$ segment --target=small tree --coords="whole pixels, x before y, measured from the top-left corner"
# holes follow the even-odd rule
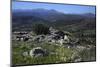
[[[35,24],[34,29],[34,31],[37,35],[44,34],[44,35],[49,34],[49,27],[45,25],[41,24]]]

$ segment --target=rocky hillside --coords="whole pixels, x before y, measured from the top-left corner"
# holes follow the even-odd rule
[[[18,65],[31,64],[35,64],[52,63],[68,62],[72,62],[89,61],[95,61],[95,45],[85,44],[87,45],[81,45],[80,40],[79,38],[74,37],[72,33],[58,30],[53,28],[54,27],[50,27],[49,29],[50,33],[45,35],[44,34],[38,35],[32,33],[34,32],[27,32],[23,31],[20,32],[16,31],[18,32],[13,32],[12,44],[13,46],[13,56],[14,54],[13,60],[13,64]]]

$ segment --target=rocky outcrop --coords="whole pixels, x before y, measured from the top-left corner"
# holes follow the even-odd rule
[[[24,32],[26,31],[22,32],[24,31],[20,32],[13,32],[12,40],[21,41],[31,41],[33,37],[32,34],[31,36],[29,32]]]
[[[56,45],[57,44],[61,46],[62,45],[67,45],[69,49],[69,47],[71,47],[77,43],[75,42],[79,41],[77,39],[74,40],[77,40],[77,41],[73,41],[72,39],[70,39],[68,34],[67,33],[69,32],[65,33],[64,31],[57,30],[52,27],[50,27],[49,31],[50,29],[50,33],[46,35],[42,34],[40,35],[36,35],[32,36],[29,32],[16,32],[14,33],[15,37],[15,40],[20,41],[34,41],[34,43],[38,43],[47,42],[52,44],[52,43]]]

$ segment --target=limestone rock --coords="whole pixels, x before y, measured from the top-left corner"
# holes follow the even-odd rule
[[[37,48],[32,48],[34,49],[30,50],[30,55],[31,57],[36,56],[34,57],[46,56],[46,50],[44,50],[44,49],[40,47],[35,47]]]

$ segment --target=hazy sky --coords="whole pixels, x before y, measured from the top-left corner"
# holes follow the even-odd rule
[[[20,10],[25,9],[25,10],[28,9],[26,10],[31,9],[35,9],[39,8],[50,9],[48,10],[53,9],[61,12],[68,13],[74,13],[78,14],[85,13],[94,13],[95,15],[95,6],[89,6],[75,5],[69,5],[59,4],[55,4],[41,3],[27,2],[12,2],[12,10],[18,9],[22,9]]]

